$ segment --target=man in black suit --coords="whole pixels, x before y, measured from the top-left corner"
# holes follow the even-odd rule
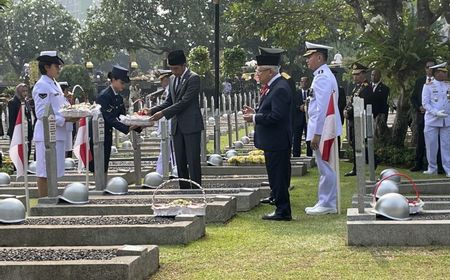
[[[301,154],[301,140],[304,132],[305,137],[307,132],[307,124],[306,113],[305,113],[309,96],[311,92],[309,78],[305,76],[300,78],[300,89],[294,96],[293,103],[293,107],[295,108],[292,121],[293,123],[293,156],[298,158]],[[310,141],[306,141],[306,155],[310,157],[312,156],[312,150],[310,146]]]
[[[290,160],[292,135],[291,126],[291,102],[293,93],[288,82],[280,76],[279,70],[280,56],[263,54],[256,57],[258,65],[256,72],[262,85],[260,101],[259,106],[256,110],[248,106],[244,106],[243,113],[244,121],[255,123],[255,134],[254,139],[255,147],[264,151],[267,171],[270,185],[273,195],[276,209],[273,213],[263,216],[264,220],[288,221],[292,219],[288,187],[290,186],[291,168]]]
[[[27,126],[28,148],[28,160],[30,159],[31,151],[31,145],[33,137],[33,126],[30,107],[26,98],[29,92],[27,85],[22,83],[22,84],[17,85],[14,97],[8,101],[8,113],[9,111],[8,120],[8,128],[7,135],[12,139],[13,134],[18,113],[21,106],[21,102],[25,102],[25,115],[27,119]]]
[[[372,102],[371,101],[372,106],[373,118],[375,119],[379,116],[384,119],[385,122],[387,122],[388,112],[389,108],[388,104],[388,100],[390,93],[390,88],[381,81],[381,71],[375,68],[371,73],[372,87],[373,91]]]
[[[154,122],[164,117],[171,120],[171,130],[173,137],[176,162],[179,177],[192,180],[201,185],[201,166],[200,162],[201,136],[201,132],[204,128],[203,121],[199,106],[200,84],[200,77],[195,73],[189,70],[186,64],[186,58],[183,50],[177,50],[169,53],[168,58],[169,67],[173,74],[170,78],[169,89],[169,95],[163,104],[150,109],[151,118]],[[191,188],[191,184],[184,182],[180,182],[180,188]]]
[[[415,164],[410,170],[414,172],[417,171],[421,171],[425,168],[426,170],[427,165],[424,165],[423,159],[424,159],[426,153],[424,133],[425,122],[424,121],[425,109],[422,105],[422,90],[425,83],[430,82],[435,78],[433,78],[432,69],[429,68],[435,65],[435,62],[432,60],[428,60],[425,65],[425,69],[426,75],[421,77],[416,80],[412,94],[410,100],[413,107],[416,113],[416,120],[415,124],[416,134],[416,147]]]

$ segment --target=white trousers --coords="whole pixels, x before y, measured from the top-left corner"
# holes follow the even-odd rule
[[[445,127],[441,127],[429,126],[425,125],[424,132],[426,148],[426,153],[428,164],[428,171],[437,172],[437,164],[438,142],[438,138],[440,138],[441,157],[444,170],[446,174],[450,174],[450,126]]]
[[[170,137],[169,140],[169,167],[172,171],[176,164],[175,158],[175,154],[174,150],[172,137]],[[163,170],[162,151],[162,143],[160,144],[160,148],[161,152],[159,154],[156,165],[156,172],[163,176]]]
[[[36,157],[36,176],[38,177],[47,178],[46,162],[45,157],[45,145],[44,141],[35,141]],[[56,171],[57,177],[63,177],[65,170],[65,141],[56,141],[56,161],[57,169]]]
[[[319,179],[318,192],[318,205],[325,207],[336,208],[337,186],[337,177],[335,172],[327,161],[322,160],[321,154],[319,150],[315,150],[314,152],[318,169],[320,175]]]

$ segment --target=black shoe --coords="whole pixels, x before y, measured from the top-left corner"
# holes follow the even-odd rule
[[[274,213],[267,214],[262,217],[263,220],[267,220],[282,221],[290,221],[292,220],[292,216],[290,215],[280,215],[273,212]]]
[[[272,197],[268,197],[263,199],[262,200],[261,198],[260,203],[265,204],[269,204],[274,205],[274,199]]]
[[[410,169],[411,172],[415,172],[422,171],[423,168],[418,166],[415,166],[411,168]]]
[[[353,170],[344,174],[345,177],[352,176],[356,176],[357,175],[355,170]]]

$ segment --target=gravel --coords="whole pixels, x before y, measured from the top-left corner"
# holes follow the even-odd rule
[[[425,213],[420,213],[418,214],[409,216],[413,219],[411,220],[450,220],[450,213],[444,213],[440,214],[436,213],[437,214]]]
[[[260,188],[262,184],[258,183],[235,183],[231,182],[227,183],[219,183],[215,182],[213,183],[207,183],[202,185],[202,187],[206,189],[209,188]]]
[[[181,195],[198,194],[202,194],[201,191],[197,190],[190,190],[164,189],[160,189],[162,190],[158,190],[157,195]],[[220,189],[214,190],[210,190],[206,189],[205,192],[207,194],[230,194],[239,193],[240,191],[239,189],[235,189],[221,190]],[[146,192],[144,191],[136,191],[130,192],[126,195],[151,195],[154,193],[150,190]]]
[[[450,220],[450,213],[445,213],[441,214],[435,213],[418,213],[420,214],[410,215],[411,220]],[[377,215],[377,220],[392,220],[380,215],[379,215]]]
[[[132,198],[128,199],[93,199],[89,201],[89,204],[113,205],[120,204],[137,204],[152,205],[153,201],[151,198],[145,199],[135,199]],[[156,201],[159,202],[169,202],[178,199],[184,199],[179,197],[175,198],[158,198],[156,195]],[[188,200],[194,202],[203,202],[203,199],[199,198],[189,198],[185,200]],[[214,200],[209,198],[208,197],[207,202],[213,202]]]
[[[0,261],[14,261],[18,262],[23,261],[57,261],[80,260],[110,260],[117,256],[117,249],[106,249],[102,250],[94,249],[53,249],[23,248],[18,249],[0,249]]]
[[[36,218],[29,218],[22,224],[27,225],[133,225],[156,224],[170,224],[174,222],[174,219],[158,217],[144,216],[140,217],[134,216],[128,216],[106,217],[101,216],[97,217],[58,217]]]

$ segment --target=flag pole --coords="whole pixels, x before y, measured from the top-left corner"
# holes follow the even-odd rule
[[[334,140],[334,148],[335,160],[334,167],[336,174],[336,181],[337,193],[336,202],[338,214],[341,214],[341,197],[340,182],[340,178],[339,159],[339,153],[338,138],[337,136]]]
[[[86,127],[86,132],[85,130],[86,136],[85,135],[86,146],[85,165],[86,177],[86,187],[89,188],[89,117],[85,117]]]
[[[31,215],[30,214],[30,201],[29,194],[28,173],[28,140],[27,127],[28,125],[25,113],[25,103],[21,101],[21,105],[22,131],[22,143],[23,155],[24,177],[25,192],[26,202],[26,208],[27,216]]]

